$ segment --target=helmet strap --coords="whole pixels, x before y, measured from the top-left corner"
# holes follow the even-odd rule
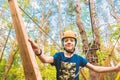
[[[69,53],[73,54],[74,50],[75,52],[75,48],[71,51],[70,51],[64,48],[65,51]]]

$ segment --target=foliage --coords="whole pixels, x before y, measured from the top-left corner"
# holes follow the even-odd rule
[[[120,35],[119,36],[120,32],[120,28],[118,24],[115,24],[110,26],[110,30],[112,31],[111,38],[112,41],[115,41],[117,38],[118,40],[118,38]]]
[[[21,60],[19,55],[17,54],[15,57],[14,61],[10,70],[8,73],[6,80],[25,80],[24,75],[23,67],[21,65]],[[3,75],[5,70],[6,64],[6,59],[4,58],[3,58],[1,63],[0,61],[0,80],[2,80]]]
[[[98,61],[99,66],[100,65],[104,65],[105,64],[105,60],[110,56],[107,56],[111,53],[111,49],[109,49],[105,48],[104,44],[102,47],[101,45],[101,50],[99,50],[97,51]]]
[[[105,76],[104,80],[108,80],[115,79],[116,75],[116,72],[112,72],[114,73],[107,73],[107,76]]]
[[[2,80],[2,76],[3,76],[6,64],[6,60],[3,56],[1,63],[0,61],[0,80]]]
[[[12,66],[12,68],[10,70],[6,80],[25,80],[24,76],[24,72],[22,67],[18,66],[20,67]]]
[[[22,63],[21,62],[20,53],[18,52],[15,57],[14,60],[14,61],[10,70],[7,77],[7,80],[14,80],[12,79],[19,80],[24,80],[25,79],[24,76],[24,71],[22,66],[21,65]]]
[[[74,1],[72,0],[67,0],[69,8],[68,7],[66,11],[67,13],[68,14],[72,16],[76,16],[75,15],[76,8],[74,3],[73,5]]]
[[[84,76],[85,74],[86,79],[88,80],[89,78],[89,69],[88,68],[84,68],[82,69]],[[83,75],[82,76],[81,71],[79,77],[80,80],[84,80]]]
[[[25,7],[23,8],[28,8],[29,6],[30,0],[23,0],[25,1],[21,0],[18,0],[18,3],[23,6]]]
[[[43,80],[56,80],[56,72],[55,67],[50,65],[51,64],[45,64],[42,66],[41,64],[40,69]]]

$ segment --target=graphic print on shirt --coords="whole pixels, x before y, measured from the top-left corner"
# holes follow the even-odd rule
[[[74,80],[76,68],[76,63],[62,62],[61,63],[60,76],[59,75],[60,80]]]

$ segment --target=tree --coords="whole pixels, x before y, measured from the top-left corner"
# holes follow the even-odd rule
[[[16,50],[14,50],[16,45],[16,39],[13,43],[13,45],[8,59],[5,70],[4,74],[3,79],[6,80],[8,73],[12,65],[14,58],[14,57],[18,50],[17,49],[15,53],[14,51]]]
[[[90,8],[91,18],[92,30],[94,34],[93,35],[93,39],[94,37],[93,42],[93,44],[92,42],[90,46],[88,43],[88,41],[84,27],[81,21],[80,20],[80,16],[79,15],[81,14],[80,7],[80,0],[77,0],[76,5],[76,12],[77,10],[76,18],[76,22],[80,32],[83,45],[83,50],[86,55],[86,56],[90,63],[95,64],[93,65],[97,65],[98,59],[96,52],[100,47],[100,36],[98,28],[96,26],[96,21],[95,23],[96,17],[94,6],[94,0],[92,0],[90,4],[89,3]],[[98,74],[95,72],[91,70],[90,69],[90,74],[91,80],[97,80]]]
[[[120,19],[117,14],[116,11],[114,4],[112,1],[113,0],[108,0],[112,8],[113,14],[111,11],[111,15],[115,18],[118,25],[120,28]]]

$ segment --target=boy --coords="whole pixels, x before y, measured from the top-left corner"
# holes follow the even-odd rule
[[[63,33],[62,41],[61,39],[64,49],[64,51],[62,52],[58,52],[53,55],[55,56],[47,56],[43,54],[41,48],[40,50],[36,43],[29,39],[30,44],[31,43],[33,50],[35,53],[43,63],[50,63],[56,67],[57,73],[57,80],[79,80],[79,75],[77,75],[79,72],[79,67],[83,67],[85,66],[90,69],[97,72],[107,72],[116,71],[120,71],[120,62],[117,66],[113,67],[107,67],[97,66],[93,65],[87,61],[88,60],[84,58],[79,55],[78,55],[74,53],[76,44],[77,44],[77,40],[76,35],[73,31],[67,31]]]

